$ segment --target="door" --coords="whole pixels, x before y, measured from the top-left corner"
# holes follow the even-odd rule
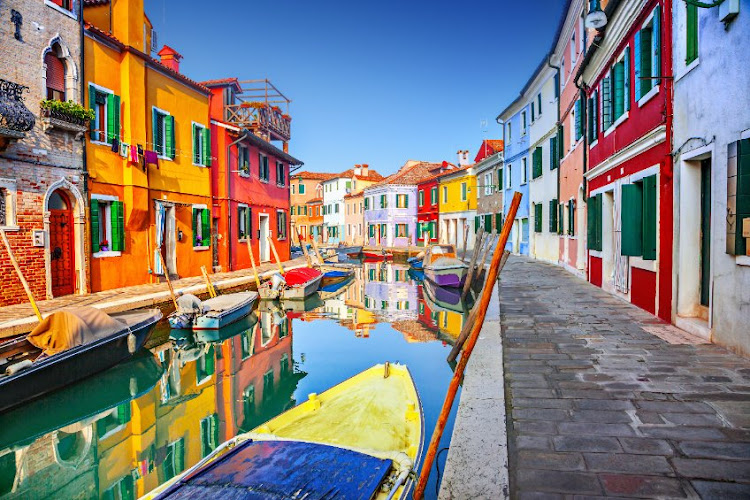
[[[259,259],[262,263],[270,260],[270,251],[268,239],[269,221],[269,216],[266,214],[259,214],[259,231],[258,235],[259,241]]]
[[[700,305],[708,307],[710,295],[710,252],[711,226],[710,222],[711,210],[711,159],[705,159],[701,161],[701,216],[700,223],[701,227],[700,244],[701,257],[700,258]]]
[[[166,206],[166,217],[164,239],[164,244],[162,247],[164,261],[165,263],[171,279],[178,279],[176,248],[177,239],[176,228],[176,209],[174,205]]]
[[[54,297],[73,294],[75,290],[74,249],[73,236],[73,225],[72,210],[67,196],[58,190],[51,194],[48,204],[50,215],[50,230],[49,241],[52,287],[52,293]]]

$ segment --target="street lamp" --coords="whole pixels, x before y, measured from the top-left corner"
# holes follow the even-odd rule
[[[600,29],[607,25],[607,15],[601,10],[600,0],[590,0],[589,5],[589,11],[585,19],[585,24],[586,28],[596,29]]]

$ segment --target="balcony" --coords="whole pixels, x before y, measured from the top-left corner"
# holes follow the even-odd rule
[[[0,79],[0,150],[5,149],[12,141],[24,138],[26,133],[34,127],[35,123],[35,118],[32,112],[25,106],[24,102],[23,93],[28,92],[28,88],[22,85],[2,79]]]
[[[234,102],[225,106],[225,120],[239,127],[249,129],[255,134],[267,141],[281,141],[285,143],[290,140],[291,117],[288,113],[291,100],[287,98],[269,81],[265,80],[255,80],[239,81],[242,91],[234,96]]]
[[[46,100],[41,102],[40,116],[44,132],[49,132],[54,129],[76,134],[76,140],[81,140],[85,132],[89,129],[89,125],[93,112],[84,108],[84,107],[70,101],[66,102]]]

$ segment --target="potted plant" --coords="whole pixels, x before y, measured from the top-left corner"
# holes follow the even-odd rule
[[[62,101],[51,99],[44,99],[40,103],[42,117],[52,118],[83,126],[87,126],[90,121],[94,119],[95,115],[94,111],[72,101]]]
[[[100,241],[99,248],[100,246],[100,251],[105,251],[105,252],[109,250],[108,247],[108,242],[105,238],[105,240]]]
[[[203,246],[203,241],[201,236],[196,236],[196,246]]]

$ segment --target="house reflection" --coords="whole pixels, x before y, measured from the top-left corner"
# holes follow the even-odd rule
[[[408,273],[408,265],[388,262],[364,262],[364,269],[365,291],[364,304],[365,308],[381,316],[386,316],[390,320],[408,320],[417,318],[417,286],[412,280]]]

